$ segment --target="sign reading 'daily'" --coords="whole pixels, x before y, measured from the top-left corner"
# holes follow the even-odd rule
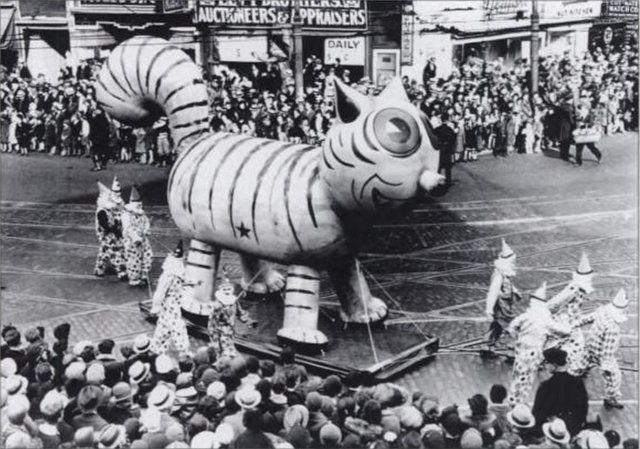
[[[324,60],[325,64],[333,64],[339,59],[341,65],[364,65],[365,61],[365,41],[364,37],[352,37],[348,38],[326,38],[325,43]]]
[[[196,17],[198,22],[216,25],[248,27],[267,27],[290,24],[296,21],[304,28],[363,30],[367,28],[367,21],[366,0],[297,0],[299,11],[299,18],[295,17],[294,11],[296,4],[296,0],[200,0]]]

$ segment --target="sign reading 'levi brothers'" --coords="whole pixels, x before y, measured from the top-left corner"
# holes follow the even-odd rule
[[[260,27],[266,27],[289,24],[293,23],[296,0],[200,0],[197,15],[198,22],[216,25]],[[297,0],[299,8],[299,22],[303,28],[330,29],[345,29],[354,30],[367,28],[366,0]]]

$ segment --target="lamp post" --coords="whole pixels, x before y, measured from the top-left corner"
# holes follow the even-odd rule
[[[531,64],[530,72],[531,76],[530,79],[531,83],[530,88],[530,94],[532,98],[537,93],[538,89],[538,67],[539,45],[539,32],[540,28],[539,23],[538,0],[532,0],[531,23],[531,34],[530,57],[530,66]]]
[[[292,38],[293,46],[292,50],[294,61],[294,71],[296,95],[299,96],[303,95],[304,91],[303,80],[303,58],[302,49],[303,45],[302,40],[300,10],[300,0],[294,0],[294,5],[292,25]]]

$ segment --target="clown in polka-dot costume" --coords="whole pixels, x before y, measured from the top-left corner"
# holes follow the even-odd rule
[[[186,325],[183,319],[180,304],[184,286],[184,270],[182,242],[181,241],[173,254],[169,254],[165,260],[162,267],[163,271],[158,281],[158,285],[154,294],[151,312],[158,316],[156,327],[152,340],[151,350],[158,354],[167,353],[172,342],[178,353],[187,353],[189,349],[189,342]]]
[[[530,296],[530,305],[524,313],[516,317],[510,324],[509,331],[516,339],[514,366],[509,398],[511,405],[521,403],[528,404],[531,390],[538,370],[543,361],[543,351],[548,338],[552,335],[557,334],[564,336],[569,335],[570,329],[566,323],[557,323],[553,318],[546,304],[546,282]]]
[[[123,238],[126,257],[126,266],[130,286],[144,286],[147,282],[152,260],[152,250],[149,242],[150,224],[149,220],[142,207],[142,203],[137,189],[133,187],[131,192],[129,204],[126,205],[122,216],[123,232]]]
[[[594,291],[592,284],[593,272],[587,255],[583,253],[578,267],[573,274],[572,281],[561,291],[548,302],[547,306],[554,315],[554,320],[559,323],[567,323],[571,328],[571,332],[567,337],[551,338],[547,346],[557,346],[567,352],[568,373],[578,376],[582,374],[582,361],[585,349],[585,339],[582,329],[577,324],[581,318],[581,306],[586,296]]]
[[[120,280],[127,280],[127,274],[124,253],[122,224],[121,220],[123,205],[121,194],[120,184],[116,176],[114,178],[111,189],[107,188],[103,183],[98,182],[99,192],[95,217],[95,226],[96,234],[99,244],[99,249],[94,270],[94,274],[99,277],[104,276],[109,268],[113,268],[116,272]]]

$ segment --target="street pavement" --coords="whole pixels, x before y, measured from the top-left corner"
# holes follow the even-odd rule
[[[623,372],[624,411],[604,411],[601,406],[603,390],[600,374],[594,370],[587,382],[593,409],[602,415],[606,428],[618,429],[624,437],[638,436],[638,196],[638,134],[608,136],[599,144],[605,157],[599,166],[588,154],[581,168],[560,161],[556,155],[512,155],[507,158],[482,157],[479,161],[454,166],[454,185],[446,194],[424,198],[411,212],[386,222],[377,222],[362,238],[362,266],[374,294],[385,300],[393,311],[386,325],[440,338],[441,349],[434,360],[405,374],[396,380],[410,389],[421,389],[439,396],[441,404],[466,404],[467,397],[479,392],[486,394],[493,383],[508,384],[511,367],[505,358],[482,360],[478,355],[489,324],[483,315],[483,302],[493,262],[504,237],[518,254],[518,287],[526,293],[547,280],[550,296],[570,279],[582,251],[586,251],[596,272],[595,291],[584,305],[585,312],[608,302],[619,288],[624,286],[633,303],[629,322],[625,325],[619,359]],[[97,247],[94,232],[94,205],[98,180],[108,185],[116,173],[127,196],[131,185],[138,184],[152,223],[153,266],[151,280],[157,279],[164,254],[172,250],[179,237],[165,205],[167,169],[131,164],[111,165],[106,172],[91,173],[89,160],[42,155],[21,156],[0,154],[2,303],[2,322],[26,326],[44,325],[48,329],[65,320],[72,324],[72,340],[112,338],[122,342],[153,329],[138,312],[138,303],[149,298],[150,290],[131,288],[110,278],[98,279],[91,275]],[[322,279],[322,305],[335,308],[336,299],[328,283]],[[223,263],[230,267],[232,276],[240,276],[235,255],[224,252]],[[374,343],[384,337],[377,331]],[[506,339],[505,349],[514,344]]]

